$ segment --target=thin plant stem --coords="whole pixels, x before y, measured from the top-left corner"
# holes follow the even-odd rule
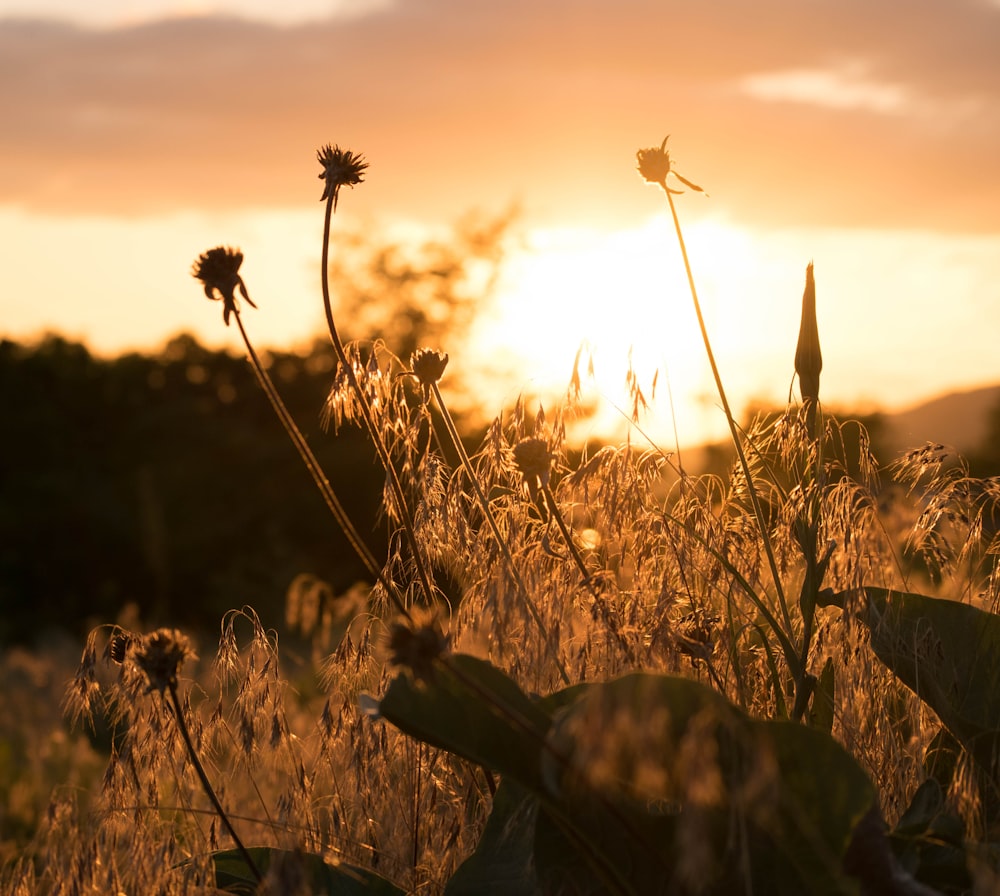
[[[339,525],[352,548],[362,561],[369,573],[382,585],[396,609],[404,615],[409,616],[402,598],[393,583],[389,580],[354,526],[318,461],[284,403],[255,350],[244,327],[238,308],[234,313],[256,377],[271,405],[307,468],[325,503]]]
[[[535,603],[531,598],[524,582],[514,563],[509,546],[504,538],[457,430],[436,382],[429,385],[440,412],[451,441],[468,475],[479,503],[504,562],[508,574],[516,586],[521,597],[533,620],[538,627],[547,649],[556,665],[561,678],[566,685],[570,684],[570,679],[563,663]]]
[[[786,630],[790,635],[793,628],[782,584],[762,509],[735,419],[732,413],[715,359],[702,312],[682,231],[672,194],[664,180],[661,184],[667,197],[670,209],[703,342],[723,409],[746,482],[754,514],[757,520],[774,585],[778,604]]]
[[[329,334],[338,360],[358,401],[362,419],[385,470],[396,505],[404,535],[410,547],[417,573],[428,604],[433,600],[434,591],[407,506],[403,489],[389,451],[376,425],[373,411],[367,396],[364,392],[338,332],[333,315],[329,283],[329,254],[332,217],[336,199],[336,192],[332,190],[326,200],[321,255],[321,283],[324,308]]]
[[[263,877],[253,858],[236,832],[227,814],[223,808],[209,780],[191,739],[179,699],[175,682],[171,680],[167,685],[178,726],[187,749],[189,757],[205,792],[251,872],[259,884],[263,881]]]
[[[622,633],[606,601],[594,582],[573,539],[549,485],[542,482],[541,489],[550,512],[555,520],[572,557],[583,578],[608,629],[615,637],[630,664],[635,665],[636,661],[635,653]]]

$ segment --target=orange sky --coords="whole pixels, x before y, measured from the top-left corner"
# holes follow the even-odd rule
[[[315,149],[333,141],[366,154],[372,165],[367,183],[342,197],[345,225],[379,228],[396,219],[445,223],[474,207],[492,212],[518,202],[525,227],[543,242],[568,227],[591,228],[577,239],[594,256],[593,232],[642,234],[664,207],[634,172],[634,151],[670,135],[678,170],[705,186],[712,198],[683,196],[682,213],[690,224],[748,236],[740,257],[704,246],[701,275],[722,289],[747,288],[727,301],[764,303],[744,321],[708,288],[718,325],[765,320],[781,294],[780,325],[761,328],[794,339],[804,264],[815,258],[831,390],[840,355],[844,399],[860,397],[858,357],[873,359],[872,381],[891,384],[869,397],[892,405],[940,388],[1000,379],[989,334],[1000,326],[1000,3],[978,0],[650,2],[599,0],[473,4],[463,0],[400,0],[368,15],[281,25],[259,20],[173,15],[129,27],[86,27],[59,20],[0,19],[0,231],[8,256],[0,274],[0,325],[15,337],[64,323],[103,347],[144,343],[188,324],[200,334],[217,308],[186,309],[185,278],[195,254],[223,241],[263,255],[289,252],[275,233],[308,240],[320,213]],[[282,264],[257,261],[258,294],[313,283],[314,244]],[[761,344],[753,350],[756,387],[774,393],[776,373],[759,374],[769,355],[787,348]],[[17,7],[0,0],[0,15]]]

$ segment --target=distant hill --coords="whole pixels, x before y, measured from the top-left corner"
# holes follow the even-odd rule
[[[1000,404],[1000,384],[975,389],[946,393],[898,411],[877,411],[880,425],[877,434],[876,454],[881,464],[888,464],[910,449],[921,447],[928,442],[944,444],[966,458],[980,453],[987,436],[990,415]],[[694,473],[725,468],[733,461],[731,446],[727,440],[717,443],[688,446],[683,451],[684,465],[688,472]],[[831,410],[843,419],[852,415],[849,409],[836,407]]]
[[[906,450],[931,442],[939,442],[954,448],[961,454],[968,454],[979,449],[986,437],[989,415],[1000,402],[1000,384],[970,390],[951,392],[900,411],[885,414],[885,432],[883,440],[893,457]]]

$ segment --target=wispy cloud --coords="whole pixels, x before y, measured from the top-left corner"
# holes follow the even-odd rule
[[[97,31],[43,22],[0,22],[0,57],[7,89],[0,91],[0,201],[49,210],[125,213],[162,209],[298,205],[313,201],[316,185],[304,173],[317,146],[333,140],[365,152],[373,164],[362,202],[415,215],[442,215],[519,200],[544,215],[630,214],[650,206],[631,169],[632,153],[668,133],[683,168],[734,216],[761,223],[931,227],[996,231],[1000,195],[1000,9],[984,0],[887,0],[881,3],[777,0],[691,4],[604,0],[470,4],[460,0],[396,4],[364,17],[285,27],[220,18],[175,19],[129,28]],[[931,206],[922,202],[934,171],[948,173]]]
[[[742,87],[749,96],[767,101],[786,101],[820,105],[840,110],[862,109],[880,113],[905,113],[914,106],[914,99],[904,87],[898,84],[881,83],[867,78],[862,66],[849,64],[831,69],[795,69],[747,76],[742,82]]]

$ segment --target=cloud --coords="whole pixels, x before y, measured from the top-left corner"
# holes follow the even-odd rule
[[[137,214],[179,209],[299,206],[319,200],[315,149],[330,141],[364,152],[372,163],[369,181],[349,199],[363,209],[433,217],[454,215],[472,206],[498,207],[514,200],[548,218],[646,214],[655,203],[632,170],[635,148],[657,144],[667,132],[682,171],[709,189],[714,209],[757,223],[919,227],[995,231],[1000,203],[1000,83],[1000,10],[986,2],[931,0],[817,2],[720,0],[707,4],[596,0],[470,4],[461,0],[426,0],[396,5],[364,17],[287,28],[226,18],[178,19],[100,32],[38,21],[0,21],[0,55],[6,89],[0,92],[0,203],[71,213]]]

